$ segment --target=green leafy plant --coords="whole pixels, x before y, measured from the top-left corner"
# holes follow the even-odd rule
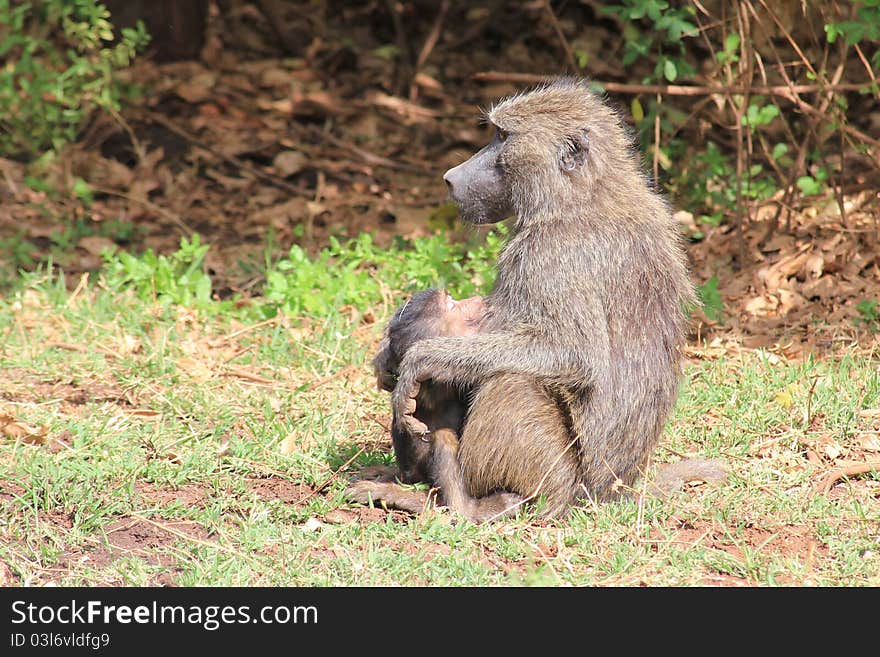
[[[741,181],[737,180],[736,169],[731,161],[732,156],[724,153],[714,142],[707,142],[705,150],[697,154],[684,168],[675,181],[674,187],[677,192],[687,199],[689,204],[696,209],[702,209],[704,213],[698,220],[713,225],[718,225],[724,215],[724,211],[735,206],[737,199],[737,187],[741,186],[742,197],[748,199],[763,200],[772,196],[778,189],[777,181],[761,163],[753,163],[747,170]],[[782,157],[788,149],[783,145],[775,151]]]
[[[346,305],[363,311],[381,301],[388,291],[414,291],[436,286],[446,287],[455,296],[462,297],[487,293],[494,280],[494,265],[506,234],[504,227],[496,227],[479,246],[450,241],[445,232],[410,240],[396,238],[389,249],[375,246],[370,234],[366,233],[347,241],[331,238],[330,245],[311,258],[300,245],[293,245],[284,258],[268,265],[263,295],[246,306],[244,311],[270,317],[281,311],[292,316],[325,317],[336,314]],[[196,235],[190,240],[182,238],[179,250],[169,255],[157,255],[151,249],[140,255],[104,252],[107,287],[116,290],[132,289],[140,298],[216,311],[227,310],[233,305],[212,303],[211,277],[204,271],[204,259],[209,247]]]
[[[117,71],[128,66],[137,52],[150,40],[141,22],[134,28],[123,29],[116,41],[108,10],[96,0],[47,0],[40,2],[0,0],[0,61],[5,62],[0,69],[0,154],[37,156],[48,149],[56,149],[73,138],[86,117],[95,107],[118,111],[123,88],[114,76]]]
[[[116,289],[131,288],[143,299],[154,299],[162,303],[206,308],[211,302],[211,278],[204,270],[204,258],[210,246],[201,244],[199,235],[195,235],[190,239],[182,238],[179,250],[169,256],[157,255],[150,249],[138,257],[125,252],[113,253],[105,252],[107,286]]]
[[[691,20],[695,10],[693,6],[674,7],[664,0],[625,0],[621,3],[604,7],[603,12],[610,15],[614,15],[627,22],[624,28],[625,48],[622,63],[626,66],[634,62],[641,57],[656,57],[653,79],[673,82],[680,77],[692,76],[696,69],[683,57],[685,49],[681,39],[698,35],[698,29]],[[636,23],[650,25],[650,29],[639,29]]]
[[[828,172],[824,167],[820,167],[811,175],[807,175],[799,177],[796,182],[797,186],[804,195],[807,196],[819,194],[823,188],[824,184],[828,179]]]
[[[855,20],[849,20],[829,23],[824,26],[828,43],[834,43],[838,37],[843,37],[847,44],[853,45],[863,41],[876,42],[880,39],[880,0],[864,0],[855,3]],[[880,69],[880,50],[876,50],[872,58],[873,69]]]
[[[489,234],[482,245],[469,249],[467,244],[452,242],[443,232],[409,241],[397,237],[389,250],[375,246],[370,234],[362,233],[357,238],[344,242],[334,238],[315,258],[309,258],[299,245],[292,246],[287,256],[269,268],[264,292],[267,303],[265,313],[273,315],[277,308],[291,315],[327,316],[346,304],[364,309],[382,298],[383,288],[418,290],[434,286],[445,286],[457,297],[487,292],[493,281],[494,274],[491,263],[495,261],[503,240],[504,228],[499,228]]]
[[[723,305],[722,298],[718,290],[718,286],[719,282],[717,276],[713,276],[698,288],[698,294],[701,302],[704,314],[710,319],[714,321],[721,322],[723,318]]]
[[[880,326],[880,310],[878,310],[878,302],[875,300],[863,300],[856,305],[856,309],[860,316],[855,319],[855,325],[861,324],[874,327]]]
[[[742,118],[742,123],[754,132],[756,128],[770,124],[780,113],[779,107],[773,104],[762,105],[760,100],[754,99],[750,104]]]

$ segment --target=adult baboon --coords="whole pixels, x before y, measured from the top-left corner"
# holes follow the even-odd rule
[[[473,414],[469,419],[469,439],[484,447],[463,467],[459,460],[459,443],[470,391],[461,387],[427,381],[420,387],[415,415],[428,428],[429,436],[410,436],[396,422],[392,422],[392,439],[398,468],[371,467],[365,478],[352,484],[347,493],[350,499],[364,503],[377,502],[416,513],[429,506],[429,492],[397,485],[395,478],[405,483],[425,482],[439,488],[440,500],[454,511],[474,521],[503,516],[515,510],[521,502],[542,494],[546,500],[541,513],[550,517],[564,512],[577,498],[577,459],[571,432],[556,400],[535,380],[519,375],[499,375],[486,382],[477,394],[481,408],[504,407],[506,430],[499,434],[494,418]],[[414,343],[431,337],[472,335],[482,327],[485,306],[480,296],[456,302],[446,291],[433,289],[418,293],[395,313],[387,328],[374,363],[379,388],[393,391],[401,359]],[[662,495],[680,487],[691,479],[717,479],[721,470],[717,462],[700,459],[689,459],[662,466],[650,487],[651,494]]]
[[[478,224],[494,223],[513,215],[510,237],[499,259],[495,287],[486,300],[486,318],[482,330],[474,335],[432,338],[416,342],[403,357],[392,399],[395,419],[402,431],[411,437],[429,430],[414,414],[421,382],[429,381],[476,388],[463,432],[459,458],[472,495],[497,490],[517,490],[504,479],[509,474],[492,465],[502,451],[505,441],[531,444],[535,450],[551,450],[540,435],[511,435],[525,429],[511,421],[514,403],[499,397],[492,383],[500,377],[519,376],[544,390],[561,411],[574,439],[576,458],[570,467],[571,498],[586,496],[599,501],[615,498],[631,486],[644,468],[676,398],[680,346],[684,338],[685,306],[695,301],[678,230],[666,203],[643,176],[638,154],[617,113],[583,82],[564,78],[500,102],[487,115],[497,132],[491,144],[443,176],[464,220]]]

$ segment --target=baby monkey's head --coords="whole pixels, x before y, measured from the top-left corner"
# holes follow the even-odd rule
[[[379,353],[374,361],[374,365],[380,387],[388,390],[393,389],[392,379],[397,373],[401,360],[412,345],[421,340],[439,337],[467,336],[479,332],[485,313],[485,306],[481,296],[456,301],[446,290],[433,288],[416,294],[397,311],[389,323]]]

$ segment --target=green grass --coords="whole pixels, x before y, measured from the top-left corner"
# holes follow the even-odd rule
[[[685,585],[880,585],[880,475],[870,473],[839,481],[827,494],[815,487],[839,462],[877,461],[880,455],[864,446],[880,427],[880,381],[876,354],[849,353],[792,363],[767,352],[732,349],[723,354],[693,345],[678,404],[656,456],[660,462],[694,454],[726,459],[732,473],[725,484],[690,487],[664,501],[637,495],[630,501],[577,508],[563,521],[546,522],[527,511],[515,519],[477,526],[439,512],[420,517],[348,504],[342,495],[347,479],[361,466],[390,461],[389,396],[376,390],[369,364],[383,325],[402,296],[398,291],[345,312],[271,316],[279,303],[257,300],[243,305],[192,298],[197,309],[183,307],[143,286],[94,279],[74,295],[59,278],[34,275],[0,302],[0,579],[8,584],[117,585]],[[372,250],[362,261],[368,284],[395,290],[424,282],[409,271],[379,280],[370,259],[399,257]],[[474,271],[462,270],[462,280],[473,282]]]

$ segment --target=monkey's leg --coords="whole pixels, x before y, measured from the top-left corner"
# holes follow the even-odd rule
[[[689,481],[703,481],[709,483],[719,483],[725,481],[727,477],[727,469],[725,463],[719,459],[707,459],[699,457],[684,458],[677,462],[660,465],[653,482],[649,482],[647,488],[649,493],[661,498],[679,490]]]
[[[479,522],[491,519],[515,514],[523,498],[513,493],[501,492],[478,498],[471,496],[466,485],[458,458],[459,441],[455,432],[449,429],[439,429],[433,433],[433,452],[431,462],[431,477],[433,482],[440,487],[445,503],[454,511],[474,522]]]
[[[368,504],[382,505],[406,511],[415,514],[421,514],[429,505],[430,491],[409,489],[395,483],[379,481],[361,480],[352,483],[346,491],[346,497],[351,501]]]
[[[574,438],[569,432],[565,419],[555,400],[535,381],[520,375],[502,375],[486,381],[473,396],[463,431],[458,459],[469,492],[477,497],[499,489],[514,492],[529,500],[544,497],[541,515],[551,517],[564,515],[577,498],[579,489],[578,464]]]

